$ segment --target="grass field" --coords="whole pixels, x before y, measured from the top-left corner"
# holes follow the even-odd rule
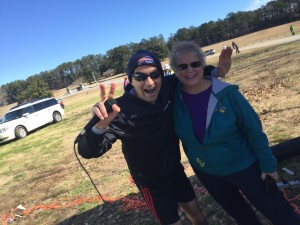
[[[89,160],[79,159],[90,174],[99,190],[106,200],[105,204],[97,198],[97,193],[76,159],[73,149],[73,142],[76,136],[91,117],[91,106],[99,100],[99,92],[97,88],[85,90],[75,95],[64,97],[65,109],[65,115],[62,122],[50,125],[36,131],[23,139],[0,145],[0,213],[3,225],[10,214],[16,215],[21,212],[14,210],[20,203],[27,209],[21,213],[23,217],[15,217],[17,221],[11,224],[28,225],[36,224],[41,225],[57,224],[61,225],[98,224],[117,224],[114,217],[105,206],[110,206],[121,225],[146,225],[157,224],[152,216],[140,201],[140,197],[136,189],[131,183],[129,174],[121,151],[119,142],[106,154],[102,158]],[[263,127],[272,145],[294,137],[300,136],[300,40],[290,43],[250,50],[237,54],[233,54],[233,62],[231,70],[224,80],[230,82],[238,84],[242,92],[251,103],[262,120]],[[182,161],[186,167],[186,171],[194,185],[201,203],[210,221],[209,225],[231,225],[235,224],[210,197],[196,180],[184,155]],[[300,177],[299,156],[287,160],[279,163],[279,168],[286,167],[294,171],[296,175],[292,177],[281,172],[280,177],[289,180]],[[291,187],[289,195],[290,199],[299,193],[300,187]],[[216,65],[219,57],[207,57],[208,64]],[[300,198],[292,201],[296,206],[300,207]],[[118,95],[123,94],[122,86],[118,85]],[[261,216],[265,225],[271,224]]]

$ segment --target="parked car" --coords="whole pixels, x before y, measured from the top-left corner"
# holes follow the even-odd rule
[[[204,52],[204,56],[212,55],[215,54],[215,50],[214,49],[210,49],[205,51]]]
[[[64,113],[64,109],[62,104],[58,102],[55,98],[46,98],[32,101],[25,103],[20,104],[10,109],[3,117],[0,122],[0,143],[8,141],[16,138],[19,139],[26,137],[29,132],[34,130],[42,126],[52,122],[60,122]]]

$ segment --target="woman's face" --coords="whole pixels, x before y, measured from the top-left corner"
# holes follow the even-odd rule
[[[185,53],[180,55],[179,54],[176,58],[175,63],[175,73],[177,77],[184,86],[189,87],[194,87],[198,85],[203,79],[203,65],[201,64],[201,60],[193,53]]]

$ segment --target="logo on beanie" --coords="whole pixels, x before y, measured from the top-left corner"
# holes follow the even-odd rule
[[[146,64],[155,64],[154,61],[154,59],[152,57],[148,56],[144,56],[144,57],[139,59],[138,62],[138,66],[140,66]]]

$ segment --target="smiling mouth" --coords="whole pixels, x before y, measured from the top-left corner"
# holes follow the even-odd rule
[[[196,74],[192,75],[183,76],[187,79],[192,79],[196,77],[198,75]]]
[[[144,92],[147,94],[153,94],[155,92],[155,88],[153,89],[144,89]]]

